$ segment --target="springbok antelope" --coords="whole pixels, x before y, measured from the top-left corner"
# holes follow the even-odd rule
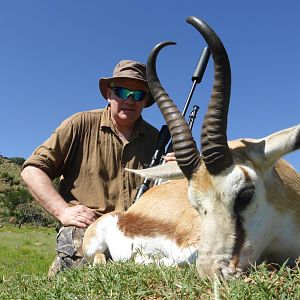
[[[201,153],[198,151],[187,123],[159,82],[156,71],[156,58],[161,48],[174,43],[164,42],[155,47],[148,58],[147,75],[151,92],[163,115],[171,133],[173,146],[180,172],[177,166],[167,164],[149,169],[134,171],[142,176],[172,179],[182,176],[181,181],[173,181],[151,189],[124,214],[115,216],[114,223],[110,220],[110,230],[118,231],[119,236],[106,234],[108,239],[131,239],[131,245],[135,239],[148,239],[150,248],[150,237],[155,236],[160,243],[156,247],[163,250],[167,245],[167,240],[173,242],[169,249],[173,247],[177,241],[175,229],[179,224],[189,230],[189,235],[184,237],[182,230],[179,236],[185,240],[193,252],[194,248],[198,247],[197,269],[200,276],[221,275],[225,277],[237,276],[251,264],[267,258],[269,262],[282,263],[288,260],[292,264],[300,254],[300,178],[298,173],[285,161],[280,158],[286,154],[296,150],[300,147],[300,125],[274,133],[262,139],[241,139],[234,141],[227,141],[227,116],[229,107],[231,83],[230,63],[225,48],[216,33],[203,21],[195,17],[190,17],[186,20],[199,31],[209,46],[213,58],[215,71],[213,88],[209,106],[203,121],[201,137]],[[90,227],[87,232],[85,250],[87,255],[95,254],[97,247],[95,242],[103,236],[100,228],[105,226],[102,218]],[[120,220],[127,214],[136,216],[129,219],[131,228],[137,227],[131,232],[127,232],[124,224]],[[198,214],[188,206],[185,193]],[[117,253],[121,258],[125,250],[121,245]],[[166,224],[171,220],[172,226],[166,233]],[[180,201],[186,208],[182,210]],[[109,243],[102,240],[102,245]],[[183,210],[189,213],[182,215]],[[194,226],[189,229],[191,222]],[[169,206],[167,211],[165,203]],[[110,231],[106,228],[105,233]],[[114,218],[110,216],[105,219]]]

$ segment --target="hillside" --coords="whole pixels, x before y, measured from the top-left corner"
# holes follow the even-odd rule
[[[4,157],[0,155],[0,193],[4,191],[4,190],[13,186],[24,186],[24,184],[21,179],[20,172],[21,174],[22,163],[23,165],[24,159],[22,158],[10,158]]]
[[[7,221],[12,222],[20,226],[27,223],[45,226],[55,225],[56,221],[47,213],[34,201],[21,177],[21,172],[24,159],[19,157],[8,158],[0,155],[0,226]],[[54,181],[54,185],[57,187],[58,181]]]

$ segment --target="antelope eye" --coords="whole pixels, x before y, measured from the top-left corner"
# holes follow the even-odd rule
[[[253,186],[249,186],[240,190],[236,198],[234,206],[234,213],[237,214],[241,213],[250,203],[254,194],[255,190],[255,187]]]

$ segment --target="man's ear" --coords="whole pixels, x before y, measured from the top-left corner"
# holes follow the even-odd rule
[[[109,87],[107,87],[107,99],[109,103],[109,100],[108,100],[111,96],[111,88]]]
[[[144,102],[144,107],[143,105],[144,109],[146,107],[148,102],[150,98],[148,92],[147,94]]]

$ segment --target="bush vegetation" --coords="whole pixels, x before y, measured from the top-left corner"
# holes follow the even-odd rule
[[[53,225],[57,222],[35,202],[27,189],[20,176],[23,162],[24,163],[25,159],[18,157],[9,158],[0,156],[0,213],[1,223],[4,223],[10,220],[20,227],[24,224],[33,224],[42,226]],[[54,184],[57,186],[57,179]]]

